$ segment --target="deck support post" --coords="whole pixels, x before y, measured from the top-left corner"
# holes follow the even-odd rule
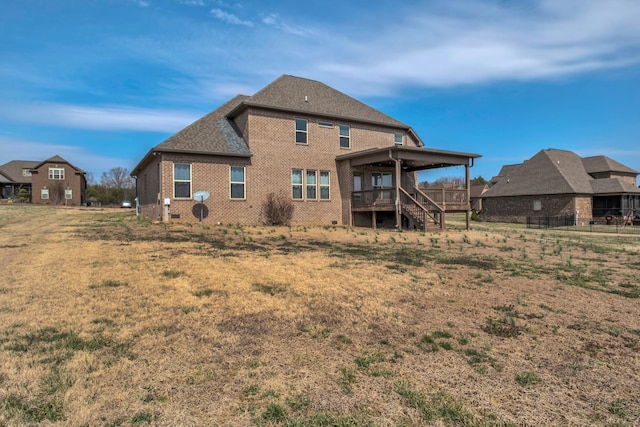
[[[466,230],[470,230],[471,205],[470,198],[470,167],[468,161],[465,167],[466,190],[466,201],[467,205],[466,216]]]

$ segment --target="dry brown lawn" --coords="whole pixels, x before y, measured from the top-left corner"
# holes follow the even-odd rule
[[[640,425],[640,327],[640,237],[529,230],[518,226],[473,224],[476,229],[426,233],[330,227],[290,228],[154,224],[119,210],[64,209],[4,205],[0,215],[0,426],[54,425],[83,426],[157,425],[162,426],[409,426],[432,425],[490,426],[593,425]]]

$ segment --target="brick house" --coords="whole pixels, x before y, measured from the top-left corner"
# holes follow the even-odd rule
[[[48,204],[59,205],[80,206],[86,202],[86,189],[87,185],[84,171],[68,162],[60,156],[56,155],[44,161],[35,164],[30,171],[31,173],[32,203],[37,204]]]
[[[484,221],[526,223],[527,218],[572,217],[579,221],[610,221],[614,217],[620,217],[637,210],[640,214],[640,190],[637,186],[637,176],[639,172],[605,156],[598,156],[582,158],[570,151],[546,148],[521,164],[504,166],[497,177],[492,178],[493,186],[482,195],[483,203],[480,218]]]
[[[32,178],[31,171],[39,162],[33,161],[13,160],[0,166],[0,185],[2,185],[2,190],[0,196],[3,199],[17,199],[21,189],[26,191],[29,201],[31,198]]]
[[[423,148],[423,143],[411,127],[318,81],[284,75],[251,96],[239,95],[152,148],[130,173],[135,179],[140,214],[162,221],[194,221],[248,224],[263,224],[262,207],[269,194],[282,194],[294,204],[292,224],[344,224],[371,226],[386,225],[425,229],[428,223],[444,227],[445,212],[455,211],[470,212],[468,191],[464,190],[442,196],[426,194],[417,188],[416,174],[418,170],[465,165],[469,189],[469,169],[479,155]],[[209,196],[204,202],[193,197],[207,192]]]

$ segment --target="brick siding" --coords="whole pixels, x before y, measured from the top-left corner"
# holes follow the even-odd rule
[[[38,168],[36,172],[32,173],[32,182],[31,186],[32,190],[32,203],[37,204],[53,204],[53,197],[52,191],[55,186],[59,186],[63,192],[57,205],[78,206],[85,202],[86,190],[86,182],[83,176],[76,174],[76,170],[68,164],[63,164],[45,163]],[[49,167],[60,168],[64,168],[64,179],[60,180],[49,180]],[[72,195],[71,199],[65,200],[64,189],[71,189]],[[42,199],[42,191],[46,187],[49,191],[49,199]]]

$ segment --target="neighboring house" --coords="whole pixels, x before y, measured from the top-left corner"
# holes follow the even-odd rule
[[[237,96],[151,149],[131,172],[136,179],[137,197],[141,214],[163,221],[200,221],[214,223],[260,224],[266,221],[260,211],[269,194],[284,195],[294,206],[292,224],[345,224],[370,226],[385,225],[421,228],[434,221],[443,227],[445,211],[470,211],[468,193],[459,201],[435,200],[417,189],[416,174],[418,170],[465,165],[468,189],[469,169],[479,155],[423,148],[423,143],[410,126],[388,116],[318,81],[284,75],[252,96]],[[201,203],[193,195],[205,191],[211,196]]]
[[[56,155],[44,161],[36,163],[31,169],[32,203],[37,204],[47,204],[77,206],[84,204],[86,201],[86,183],[85,172],[71,164],[61,157]]]
[[[493,186],[482,195],[483,202],[481,219],[485,221],[524,223],[530,218],[557,217],[574,217],[577,221],[605,220],[627,215],[631,211],[640,209],[640,190],[637,186],[637,178],[638,172],[605,156],[598,156],[582,158],[570,151],[551,149],[545,149],[521,164],[504,166],[497,177],[492,178]]]
[[[21,189],[25,190],[30,201],[32,184],[31,169],[39,163],[35,161],[14,160],[0,166],[0,185],[2,186],[1,199],[17,199]]]
[[[474,211],[478,213],[482,211],[482,197],[489,188],[489,184],[480,184],[476,185],[472,185],[470,191],[471,207]]]

